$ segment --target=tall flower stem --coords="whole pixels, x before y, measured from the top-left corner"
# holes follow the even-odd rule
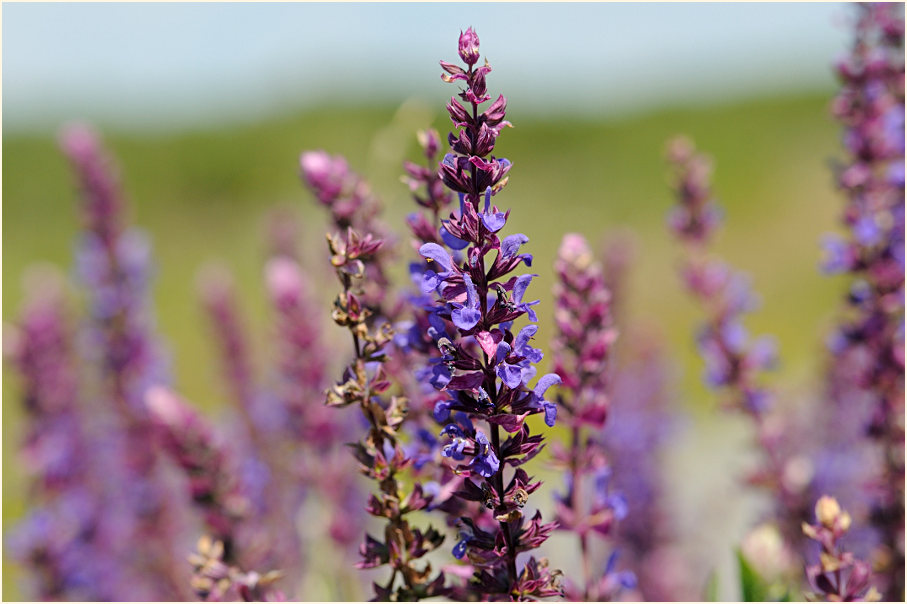
[[[485,79],[491,68],[488,63],[476,68],[479,57],[478,37],[471,28],[459,37],[459,54],[467,68],[441,61],[443,81],[463,81],[466,87],[459,95],[465,105],[453,98],[446,106],[457,131],[447,136],[452,151],[441,161],[439,175],[445,185],[459,196],[459,209],[443,221],[439,235],[443,244],[433,241],[423,243],[419,250],[426,263],[413,267],[423,293],[436,295],[429,309],[427,334],[441,356],[433,357],[427,381],[446,397],[435,404],[434,418],[445,425],[441,435],[449,439],[441,454],[456,463],[450,467],[465,480],[455,495],[464,502],[479,502],[492,513],[460,516],[460,539],[452,551],[456,558],[468,557],[475,573],[467,588],[473,597],[516,599],[559,595],[558,574],[548,570],[546,560],[529,559],[521,568],[517,561],[518,553],[539,547],[555,525],[542,523],[538,511],[527,523],[523,510],[531,493],[540,487],[520,466],[537,454],[542,444],[542,435],[531,435],[525,418],[542,412],[549,427],[555,423],[556,406],[543,398],[546,389],[560,380],[554,373],[542,377],[532,389],[526,384],[537,373],[532,364],[541,361],[542,353],[528,344],[538,327],[530,324],[514,335],[512,322],[525,315],[535,323],[534,303],[522,301],[533,275],[506,277],[521,264],[531,265],[531,255],[517,253],[528,238],[520,233],[499,240],[497,233],[505,226],[509,213],[492,206],[491,200],[506,184],[510,161],[489,156],[505,121],[506,101],[502,95],[483,112],[478,107],[489,100]],[[505,474],[506,465],[516,468],[512,475]],[[488,255],[494,251],[497,255],[491,263]]]
[[[345,235],[328,236],[329,247],[342,291],[335,301],[332,315],[335,322],[351,331],[355,357],[344,373],[343,380],[328,391],[326,404],[337,407],[357,404],[370,427],[367,436],[354,445],[354,453],[363,473],[378,484],[379,495],[372,495],[366,509],[372,515],[385,520],[384,542],[367,535],[360,549],[362,560],[356,567],[370,568],[389,563],[392,572],[386,585],[374,583],[375,597],[380,599],[418,600],[444,594],[444,573],[433,576],[430,563],[419,564],[419,559],[442,543],[444,536],[430,526],[425,532],[410,525],[406,514],[424,509],[430,504],[431,496],[425,496],[418,482],[408,492],[401,479],[401,472],[412,463],[404,454],[398,435],[407,411],[407,401],[399,397],[383,398],[390,386],[383,369],[384,351],[393,335],[387,323],[371,328],[368,321],[371,311],[361,301],[362,290],[359,284],[367,275],[367,265],[375,256],[383,242],[368,234],[361,236],[349,227]],[[402,579],[402,585],[396,585],[398,574]]]
[[[579,234],[564,235],[555,264],[555,319],[556,333],[552,343],[555,370],[564,384],[558,397],[562,419],[570,427],[567,446],[556,444],[552,458],[556,468],[564,472],[567,492],[556,496],[558,530],[575,532],[582,558],[582,584],[568,582],[567,594],[569,598],[598,599],[614,599],[620,589],[635,587],[635,578],[629,571],[613,572],[615,563],[607,563],[604,575],[594,576],[589,543],[590,533],[606,538],[613,533],[616,523],[627,514],[627,505],[622,495],[612,492],[609,487],[612,471],[602,434],[609,412],[612,349],[617,337],[611,314],[611,295],[606,287],[601,264],[597,262],[586,240]]]
[[[887,600],[901,600],[904,596],[904,152],[904,4],[873,3],[857,6],[854,43],[850,54],[838,63],[837,70],[843,85],[833,104],[833,114],[844,124],[844,143],[849,155],[847,163],[836,168],[837,183],[849,199],[841,220],[847,231],[846,238],[831,236],[826,241],[826,271],[850,273],[852,282],[840,323],[832,339],[833,373],[829,378],[832,394],[848,398],[834,404],[869,406],[870,416],[866,431],[884,460],[874,479],[871,519],[883,543],[878,555],[886,582],[882,589]],[[844,390],[834,388],[835,374],[846,372],[853,380]]]
[[[808,513],[807,482],[793,477],[786,471],[788,451],[782,450],[780,437],[787,428],[781,416],[773,412],[773,393],[763,385],[762,373],[777,364],[774,338],[763,336],[752,341],[742,322],[743,315],[757,307],[757,300],[751,291],[749,276],[708,255],[708,245],[721,217],[720,210],[711,194],[711,162],[697,151],[690,140],[678,137],[669,143],[667,156],[674,169],[674,187],[678,202],[670,216],[670,228],[684,247],[685,255],[680,271],[688,290],[705,309],[706,318],[698,334],[699,349],[706,363],[705,380],[707,385],[724,394],[724,407],[747,415],[754,424],[757,442],[762,454],[761,465],[748,481],[763,486],[774,496],[775,516],[786,543],[792,551],[801,551],[803,542],[800,525]]]

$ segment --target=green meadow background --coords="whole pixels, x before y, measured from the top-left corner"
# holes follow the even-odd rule
[[[724,105],[671,110],[604,121],[560,115],[523,117],[518,106],[508,112],[515,127],[504,131],[495,152],[514,161],[509,185],[496,203],[513,209],[507,232],[526,232],[538,275],[529,291],[542,300],[538,341],[544,349],[550,336],[552,264],[563,233],[581,232],[597,246],[608,232],[629,231],[635,236],[635,254],[625,306],[627,323],[643,324],[661,334],[678,372],[677,394],[694,418],[692,434],[698,425],[731,429],[734,447],[746,447],[746,430],[717,411],[714,398],[698,383],[702,368],[691,336],[701,315],[685,295],[675,273],[679,251],[665,229],[665,216],[672,202],[663,155],[665,140],[682,132],[715,159],[714,186],[727,215],[715,249],[728,261],[750,272],[764,305],[746,322],[753,333],[775,333],[783,361],[774,379],[787,404],[797,404],[822,371],[824,336],[839,304],[842,281],[821,276],[817,269],[821,234],[834,229],[843,200],[835,191],[828,162],[840,156],[839,129],[827,112],[833,89],[806,95],[760,99]],[[260,358],[268,355],[269,316],[262,275],[266,210],[278,206],[291,208],[303,222],[303,247],[326,318],[335,283],[325,264],[325,215],[299,183],[297,158],[302,150],[321,148],[346,155],[353,167],[366,176],[386,204],[386,221],[402,235],[401,284],[409,252],[403,219],[414,207],[400,178],[403,159],[419,159],[414,131],[432,124],[445,134],[448,128],[441,97],[435,106],[414,99],[396,107],[325,107],[261,121],[180,134],[103,133],[119,167],[133,222],[150,232],[157,262],[154,296],[157,324],[171,354],[175,385],[188,398],[215,415],[225,397],[205,318],[200,311],[195,285],[198,269],[211,260],[223,261],[234,273]],[[21,304],[23,270],[42,261],[70,272],[79,223],[75,182],[52,136],[4,136],[2,160],[3,227],[3,322],[15,321]],[[5,536],[27,509],[26,484],[16,452],[24,429],[15,375],[3,364],[3,523]],[[708,489],[710,459],[722,453],[704,446],[692,448],[682,481],[691,489]],[[3,598],[20,599],[20,569],[3,553]],[[715,554],[714,565],[721,567],[752,518],[744,519]],[[344,337],[326,323],[326,337]]]

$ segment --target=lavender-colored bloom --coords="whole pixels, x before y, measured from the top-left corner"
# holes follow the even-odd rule
[[[256,388],[247,334],[241,318],[232,277],[226,269],[219,265],[213,265],[206,268],[199,278],[199,288],[205,310],[210,318],[212,331],[217,342],[226,380],[234,400],[250,430],[254,429],[253,410]]]
[[[850,528],[852,521],[850,515],[842,509],[834,498],[822,496],[815,505],[816,524],[803,523],[802,529],[805,535],[821,545],[822,551],[819,563],[806,567],[807,577],[814,592],[811,596],[816,599],[826,599],[830,601],[871,601],[878,600],[880,595],[871,584],[872,572],[870,564],[854,557],[852,553],[843,550],[839,541]]]
[[[379,218],[382,208],[380,200],[373,194],[367,182],[348,167],[347,161],[342,156],[332,156],[324,151],[308,151],[300,155],[300,168],[302,180],[319,202],[329,209],[334,229],[341,231],[351,228],[356,232],[366,234],[383,241],[382,248],[366,266],[368,277],[363,284],[362,301],[371,312],[391,321],[395,320],[400,310],[398,301],[387,298],[391,282],[387,274],[387,264],[392,260],[394,253],[394,239],[388,229]]]
[[[442,355],[434,358],[432,383],[446,396],[434,415],[449,422],[442,432],[448,442],[441,449],[465,480],[457,496],[464,502],[481,502],[493,515],[476,510],[460,518],[461,535],[452,552],[456,558],[468,555],[475,572],[464,593],[543,597],[560,593],[552,573],[532,559],[518,573],[517,552],[535,548],[544,541],[554,526],[542,524],[538,513],[528,522],[521,510],[539,483],[532,483],[523,470],[517,469],[508,485],[504,480],[506,465],[519,466],[539,452],[542,436],[530,436],[525,417],[544,412],[550,425],[555,420],[554,404],[544,399],[545,390],[560,379],[555,375],[540,377],[534,389],[529,384],[536,372],[532,365],[541,359],[541,352],[529,345],[532,328],[513,336],[512,322],[524,315],[535,322],[534,303],[523,301],[531,275],[507,276],[522,264],[531,262],[531,256],[517,254],[520,246],[529,240],[523,234],[500,240],[496,234],[504,228],[510,212],[502,212],[490,201],[504,187],[511,162],[489,156],[504,122],[506,101],[501,97],[483,112],[479,106],[489,100],[485,80],[491,66],[474,67],[479,55],[477,37],[471,28],[460,37],[460,53],[467,69],[442,61],[445,82],[463,81],[462,102],[452,98],[447,108],[457,130],[447,137],[451,150],[439,164],[439,178],[460,197],[460,209],[443,222],[441,236],[419,246],[424,259],[421,291],[438,296],[429,311],[425,334]],[[487,421],[489,432],[473,427],[474,421]],[[458,252],[456,256],[439,244],[439,240]],[[500,428],[513,435],[502,442]],[[487,256],[493,251],[498,253],[492,262]]]
[[[24,405],[28,420],[21,456],[32,479],[30,494],[31,511],[24,521],[13,530],[7,543],[14,556],[25,564],[33,574],[33,594],[42,599],[108,599],[118,593],[101,577],[116,564],[95,536],[93,528],[101,517],[103,505],[96,481],[91,478],[90,456],[93,452],[81,412],[71,330],[65,319],[62,278],[57,273],[33,269],[26,281],[28,298],[17,327],[6,326],[4,337],[4,356],[20,373]]]
[[[904,16],[902,4],[876,4],[859,5],[855,21],[855,39],[851,52],[836,65],[842,88],[831,109],[844,126],[844,144],[850,156],[836,172],[837,182],[849,199],[841,220],[848,233],[837,245],[846,251],[846,262],[833,263],[833,267],[850,274],[859,289],[852,288],[835,338],[836,344],[828,377],[832,408],[870,408],[866,430],[881,452],[882,462],[871,471],[875,501],[869,516],[882,541],[877,558],[885,561],[880,573],[885,600],[899,600],[904,598],[904,338],[904,182]],[[851,383],[844,383],[838,376],[844,374],[851,376]]]
[[[611,475],[601,431],[608,414],[611,370],[610,353],[617,336],[610,313],[610,293],[605,287],[601,265],[596,261],[585,239],[579,234],[567,234],[563,238],[555,265],[557,280],[554,293],[556,301],[555,320],[557,330],[553,343],[555,374],[564,385],[558,398],[562,421],[569,429],[569,445],[557,447],[553,456],[556,467],[565,473],[566,493],[556,496],[558,529],[576,533],[582,554],[582,582],[567,582],[567,597],[596,600],[615,597],[622,583],[611,570],[593,575],[594,563],[590,555],[589,536],[595,533],[602,537],[612,534],[615,523],[627,515],[627,503],[622,494],[609,489]],[[547,423],[552,426],[558,407],[544,402]],[[541,390],[549,384],[540,381],[536,395],[541,399]]]
[[[78,276],[88,292],[91,320],[88,325],[89,351],[100,365],[103,387],[100,398],[117,412],[117,424],[109,430],[110,457],[103,457],[104,468],[98,470],[108,479],[121,481],[109,487],[109,497],[126,499],[125,504],[114,504],[123,515],[129,537],[116,540],[116,555],[121,564],[147,576],[147,592],[160,599],[179,598],[185,593],[176,535],[177,512],[162,477],[144,403],[145,391],[154,384],[166,382],[166,371],[159,345],[152,336],[153,323],[148,305],[150,274],[150,246],[146,237],[138,231],[126,228],[122,216],[124,205],[111,164],[96,136],[85,127],[71,127],[62,134],[61,143],[74,168],[82,189],[82,212],[86,226],[77,255]],[[132,542],[143,542],[143,548],[129,547]]]
[[[224,557],[229,563],[240,558],[235,537],[236,525],[242,518],[249,504],[238,491],[234,477],[235,468],[231,467],[226,450],[215,442],[212,430],[202,418],[187,404],[164,386],[150,388],[146,395],[146,403],[163,447],[187,474],[191,499],[203,512],[205,521],[212,536],[224,544]]]
[[[774,410],[772,394],[762,383],[761,373],[775,366],[774,340],[764,336],[752,342],[742,324],[742,316],[758,306],[758,300],[752,292],[749,277],[717,259],[708,257],[704,252],[715,224],[711,217],[718,211],[711,198],[708,161],[698,154],[690,141],[680,138],[669,143],[667,156],[675,171],[674,186],[678,202],[677,211],[683,211],[688,220],[679,225],[672,224],[672,231],[685,246],[686,256],[681,272],[688,290],[705,309],[707,318],[698,333],[697,342],[706,365],[705,383],[725,395],[727,407],[745,413],[753,420],[762,457],[761,467],[749,478],[749,482],[768,488],[775,499],[774,517],[790,550],[797,551],[802,540],[800,526],[807,509],[805,484],[784,479],[791,451],[781,450],[777,433],[790,430],[789,421]]]
[[[333,265],[343,289],[335,301],[332,317],[337,324],[350,330],[355,356],[344,372],[341,380],[328,390],[326,404],[331,407],[359,406],[369,432],[352,447],[362,473],[375,482],[378,493],[371,496],[366,507],[367,512],[386,523],[383,541],[368,535],[359,548],[361,559],[355,567],[363,569],[389,564],[393,570],[387,584],[374,583],[375,598],[409,600],[445,594],[445,573],[433,574],[430,566],[419,561],[424,555],[441,545],[445,537],[432,527],[422,530],[411,526],[407,514],[427,508],[431,502],[419,482],[407,489],[399,477],[410,464],[399,437],[408,410],[405,398],[383,397],[390,386],[384,367],[394,335],[387,323],[374,324],[368,321],[372,311],[362,303],[363,281],[368,279],[370,265],[377,262],[383,242],[368,233],[361,235],[349,227],[344,235],[328,236]]]

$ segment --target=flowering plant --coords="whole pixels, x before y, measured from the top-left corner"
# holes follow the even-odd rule
[[[292,212],[272,213],[257,285],[270,327],[260,338],[242,299],[248,290],[223,265],[206,268],[198,283],[228,407],[221,418],[209,417],[207,402],[175,383],[152,317],[150,240],[130,224],[118,178],[99,138],[87,128],[66,129],[61,141],[79,182],[84,226],[77,248],[75,277],[87,301],[80,316],[60,275],[46,269],[28,273],[26,304],[4,337],[4,354],[18,374],[26,423],[20,452],[29,478],[29,515],[7,541],[41,598],[97,600],[280,600],[323,591],[335,599],[499,601],[718,598],[690,539],[705,534],[704,523],[684,522],[687,461],[666,455],[682,410],[670,348],[657,331],[628,319],[636,306],[628,284],[630,239],[616,237],[602,254],[578,231],[563,235],[551,271],[542,246],[512,226],[530,213],[523,204],[504,202],[517,165],[504,158],[509,100],[489,92],[490,63],[481,57],[479,36],[471,26],[458,35],[458,62],[440,61],[442,81],[460,88],[445,105],[452,127],[445,139],[430,127],[418,132],[421,160],[403,162],[403,181],[416,206],[406,220],[410,240],[398,237],[376,192],[345,157],[319,149],[299,155],[299,177],[328,217],[327,254],[321,264],[301,250],[314,220],[297,225]],[[903,598],[903,17],[899,6],[861,7],[853,53],[838,65],[844,88],[833,106],[844,125],[848,161],[834,173],[847,198],[843,235],[826,243],[826,270],[848,273],[852,285],[832,336],[825,383],[812,396],[796,396],[767,375],[778,364],[772,337],[750,338],[743,320],[758,305],[748,277],[711,251],[723,213],[711,192],[711,163],[684,138],[668,144],[676,200],[668,225],[683,249],[680,276],[704,316],[696,338],[707,382],[754,430],[758,461],[745,483],[761,487],[765,511],[738,551],[743,597],[768,598],[783,594],[840,600]],[[529,287],[549,276],[554,284],[551,312]],[[329,303],[319,283],[330,270],[339,284]],[[539,371],[549,337],[550,373]],[[408,288],[395,283],[408,272]]]

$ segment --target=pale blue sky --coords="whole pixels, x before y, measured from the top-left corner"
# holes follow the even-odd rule
[[[440,81],[437,59],[455,60],[458,30],[472,24],[479,33],[483,51],[495,69],[490,84],[493,91],[502,91],[525,112],[578,112],[611,115],[685,103],[710,102],[797,90],[832,89],[831,60],[846,49],[848,38],[845,22],[852,9],[840,4],[564,4],[201,4],[3,4],[3,126],[8,129],[55,128],[63,119],[86,118],[108,126],[153,128],[209,125],[225,119],[253,119],[276,110],[287,111],[320,101],[366,104],[372,99],[397,103],[414,95],[435,102],[450,92]]]

